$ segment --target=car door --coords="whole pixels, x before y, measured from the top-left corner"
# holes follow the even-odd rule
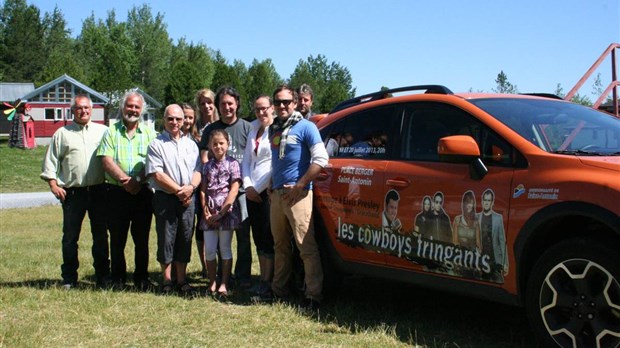
[[[316,180],[314,189],[317,209],[327,234],[338,253],[345,260],[360,263],[385,264],[385,257],[377,241],[381,236],[382,192],[385,168],[395,141],[393,129],[397,129],[395,120],[401,118],[399,112],[395,106],[386,106],[351,113],[321,130],[330,157],[328,166],[321,172]]]
[[[398,218],[402,227],[389,238],[393,241],[384,252],[388,266],[419,272],[432,273],[502,284],[509,271],[509,262],[506,233],[513,172],[513,149],[477,119],[459,108],[439,103],[419,102],[407,104],[403,113],[402,128],[398,149],[391,160],[386,163],[384,192],[396,191],[398,195]],[[439,139],[452,135],[470,135],[478,144],[489,173],[478,179],[472,179],[470,163],[448,163],[440,161],[437,149]]]

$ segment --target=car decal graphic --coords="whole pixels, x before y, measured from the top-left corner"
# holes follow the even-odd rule
[[[401,198],[397,190],[391,189],[384,195],[383,210],[379,210],[376,203],[342,198],[335,200],[344,209],[339,212],[349,216],[375,216],[380,219],[380,225],[368,224],[358,225],[347,220],[337,213],[337,240],[346,245],[398,257],[420,265],[427,271],[492,282],[503,283],[508,271],[508,261],[503,216],[493,210],[495,192],[488,187],[479,197],[482,202],[480,211],[476,210],[476,196],[472,189],[463,193],[461,201],[461,213],[452,220],[444,209],[444,193],[440,191],[422,197],[421,211],[415,215],[413,227],[405,227],[399,217],[399,206]],[[375,214],[367,214],[372,210]]]
[[[519,197],[525,193],[525,188],[523,184],[520,184],[516,187],[515,188],[513,194],[513,198],[517,198]]]

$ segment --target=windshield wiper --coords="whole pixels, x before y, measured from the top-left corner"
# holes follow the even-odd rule
[[[552,151],[552,153],[558,154],[573,155],[594,156],[605,156],[616,155],[614,154],[604,153],[598,152],[594,152],[583,150],[578,149],[576,150],[560,150]]]

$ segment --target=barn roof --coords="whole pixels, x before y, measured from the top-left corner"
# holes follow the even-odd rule
[[[64,87],[68,85],[71,89],[70,93],[71,97],[81,93],[88,94],[92,100],[93,104],[107,104],[109,100],[107,97],[92,89],[66,74],[64,74],[56,79],[45,84],[21,97],[21,99],[32,103],[41,102],[63,102],[61,93],[50,93],[53,92],[59,92],[59,87]]]

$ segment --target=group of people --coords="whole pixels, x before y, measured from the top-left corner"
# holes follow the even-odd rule
[[[290,290],[293,248],[297,248],[303,263],[305,306],[313,310],[317,309],[322,298],[323,275],[312,223],[312,181],[328,161],[327,151],[316,126],[310,120],[313,95],[311,88],[305,84],[295,90],[286,85],[279,86],[271,96],[261,95],[254,100],[255,121],[249,122],[239,116],[240,95],[233,87],[223,87],[215,93],[208,89],[202,89],[196,93],[195,107],[188,103],[167,105],[163,117],[164,130],[159,134],[141,122],[146,102],[136,90],[126,93],[120,104],[120,120],[108,127],[91,121],[92,101],[87,95],[76,95],[72,101],[73,123],[59,129],[54,135],[44,159],[41,178],[47,181],[53,194],[62,202],[63,215],[62,262],[61,268],[63,287],[70,289],[78,285],[78,241],[84,216],[88,212],[93,236],[92,250],[97,286],[123,289],[127,281],[125,246],[130,232],[135,246],[134,287],[144,291],[155,289],[148,273],[150,225],[154,215],[157,238],[157,257],[162,273],[161,292],[168,293],[176,290],[186,294],[195,291],[186,278],[186,271],[191,255],[191,245],[195,236],[203,276],[209,278],[208,293],[228,297],[231,277],[242,288],[250,288],[252,259],[250,227],[259,259],[260,279],[253,289],[263,299],[288,298]],[[236,262],[233,273],[232,237],[236,238]]]
[[[432,196],[424,196],[422,200],[422,210],[415,217],[413,230],[424,238],[450,244],[471,250],[477,250],[489,256],[489,262],[495,266],[489,276],[491,280],[501,282],[508,272],[508,261],[506,245],[506,240],[502,215],[494,211],[495,194],[493,190],[488,188],[481,194],[482,208],[480,212],[476,212],[476,199],[473,191],[469,190],[463,193],[461,203],[462,214],[455,217],[451,224],[450,216],[444,211],[444,194],[438,191]],[[386,195],[386,205],[389,199]]]

